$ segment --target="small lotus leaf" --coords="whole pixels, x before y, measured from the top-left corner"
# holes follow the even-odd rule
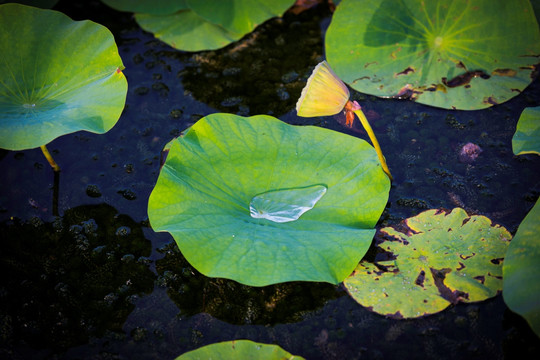
[[[152,0],[101,0],[106,4],[114,9],[121,11],[139,13],[158,15],[164,15],[171,14],[178,11],[188,9],[185,0],[158,0],[160,1]]]
[[[511,310],[523,316],[528,322],[535,333],[540,337],[540,281],[538,281],[538,275],[540,272],[540,201],[538,201],[520,225],[508,249],[504,263],[503,270],[504,277],[503,288],[503,296],[506,303]]]
[[[108,29],[91,21],[73,21],[61,12],[39,9],[17,4],[0,5],[0,147],[11,150],[22,150],[42,146],[62,135],[82,130],[98,133],[103,133],[111,129],[118,120],[124,107],[127,91],[127,80],[121,71],[124,67],[112,35]]]
[[[531,82],[540,51],[540,32],[530,0],[432,0],[428,1],[410,0],[345,0],[337,7],[326,35],[325,43],[327,60],[341,79],[360,92],[385,97],[408,97],[421,103],[444,108],[469,110],[485,108],[506,101],[520,93]]]
[[[232,341],[211,344],[186,353],[176,358],[176,360],[192,360],[205,359],[226,360],[230,359],[277,360],[285,359],[296,360],[302,360],[303,358],[299,356],[294,356],[276,345],[264,344],[258,343],[248,340],[236,340]]]
[[[135,15],[136,20],[141,27],[146,31],[154,33],[155,37],[177,49],[187,51],[197,51],[218,49],[242,38],[243,34],[232,33],[220,26],[207,21],[191,10],[189,9],[166,15],[138,14]]]
[[[375,232],[374,228],[387,202],[390,183],[380,166],[375,150],[363,140],[325,129],[309,126],[300,127],[289,125],[269,116],[261,115],[248,118],[229,114],[212,114],[198,121],[181,137],[173,140],[156,185],[150,196],[148,208],[149,218],[154,231],[170,231],[187,260],[199,271],[207,276],[229,278],[248,285],[259,286],[297,280],[339,283],[352,272],[369,247]],[[265,194],[262,198],[277,203],[286,202],[309,208],[296,220],[284,222],[273,221],[272,217],[260,218],[250,216],[250,205],[255,197],[255,210],[259,205],[257,195]],[[279,204],[277,210],[292,209]],[[322,187],[328,189],[322,194]]]
[[[516,131],[512,139],[512,146],[514,154],[518,155],[531,153],[540,154],[540,106],[536,107],[532,107],[524,109],[519,119]]]
[[[468,216],[464,209],[457,208],[448,213],[436,210],[429,210],[406,220],[404,232],[388,227],[381,229],[381,233],[390,238],[380,244],[382,249],[393,254],[394,260],[381,261],[374,264],[364,261],[359,264],[352,276],[344,281],[347,290],[356,301],[378,313],[397,318],[410,318],[435,313],[458,301],[471,302],[484,300],[497,294],[502,288],[502,261],[512,235],[503,227],[492,224],[490,220],[483,216]]]
[[[273,17],[280,16],[290,7],[295,3],[291,0],[223,0],[213,1],[185,0],[190,8],[206,20],[222,27],[231,33],[246,34],[254,30],[256,26]]]

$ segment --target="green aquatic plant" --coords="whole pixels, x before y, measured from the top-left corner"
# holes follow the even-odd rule
[[[373,263],[362,261],[351,276],[344,281],[346,289],[356,301],[378,313],[395,318],[412,318],[435,313],[444,309],[452,303],[481,301],[494,296],[502,290],[502,260],[512,236],[504,227],[492,224],[491,220],[483,216],[469,216],[462,208],[457,208],[448,213],[437,210],[429,210],[406,220],[398,230],[392,227],[382,228],[381,233],[387,238],[378,246],[387,253],[390,259]]]
[[[218,49],[238,40],[255,29],[258,25],[271,18],[282,15],[295,1],[289,0],[223,0],[203,1],[197,0],[165,1],[157,7],[154,1],[146,0],[137,2],[122,0],[104,0],[105,3],[114,8],[124,11],[133,11],[137,22],[145,31],[152,32],[159,39],[179,50],[190,51],[198,51]]]
[[[536,276],[540,271],[540,201],[537,201],[520,225],[510,245],[505,258],[503,269],[503,295],[505,302],[511,310],[523,316],[536,334],[540,337],[540,304],[538,300],[540,296],[540,284]],[[512,140],[513,150],[516,155],[532,153],[540,154],[539,128],[540,112],[540,107],[525,108],[518,122],[516,132]]]
[[[234,340],[232,341],[223,342],[208,345],[186,353],[176,358],[176,360],[185,360],[208,359],[224,360],[228,359],[279,360],[283,359],[296,360],[301,360],[305,358],[293,355],[284,350],[280,347],[276,345],[258,343],[248,340]]]
[[[355,101],[349,101],[350,93],[346,86],[332,70],[326,61],[322,61],[314,69],[306,84],[296,105],[297,116],[308,117],[325,116],[334,115],[344,111],[346,115],[346,126],[352,126],[355,114],[361,122],[369,137],[376,151],[383,169],[392,181],[392,176],[388,167],[377,139],[367,119],[361,109],[360,105]]]
[[[540,283],[537,278],[540,269],[540,201],[537,201],[520,225],[507,251],[503,268],[503,296],[505,302],[511,310],[523,316],[537,335],[540,336],[540,305],[538,301],[540,298]]]
[[[22,150],[40,147],[54,170],[59,171],[45,145],[60,136],[82,130],[98,133],[107,132],[116,124],[124,107],[127,91],[127,81],[122,71],[124,67],[112,35],[108,29],[91,21],[74,21],[62,13],[51,10],[44,10],[17,4],[0,5],[0,147],[9,150]]]
[[[230,114],[212,114],[198,121],[181,137],[172,141],[168,155],[149,200],[148,209],[149,220],[154,230],[170,232],[187,260],[200,272],[206,276],[228,278],[247,285],[260,286],[296,280],[321,281],[337,284],[348,276],[369,247],[375,232],[374,227],[387,203],[390,181],[379,165],[375,151],[363,140],[325,129],[309,126],[300,127],[289,125],[269,116],[261,115],[248,118]]]
[[[382,97],[406,97],[421,103],[444,108],[470,110],[485,108],[508,100],[519,94],[532,81],[540,52],[540,33],[533,9],[528,0],[433,0],[429,1],[407,0],[344,0],[338,5],[326,34],[325,45],[327,59],[341,79],[358,91]]]
[[[536,154],[540,155],[540,106],[535,107],[531,107],[524,109],[519,119],[515,133],[512,139],[512,148],[515,155],[530,154]]]

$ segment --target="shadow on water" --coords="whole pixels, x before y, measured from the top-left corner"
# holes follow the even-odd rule
[[[257,31],[221,50],[203,52],[193,55],[185,68],[178,73],[184,86],[196,99],[205,103],[222,112],[236,113],[245,116],[259,114],[268,114],[279,116],[289,112],[295,105],[307,78],[311,73],[311,68],[321,60],[319,52],[315,50],[322,48],[322,38],[319,20],[328,14],[328,9],[320,6],[304,12],[297,16],[287,13],[281,18],[272,19],[259,27]],[[316,21],[301,21],[309,18]]]
[[[155,276],[150,270],[146,258],[151,253],[151,242],[144,237],[141,226],[125,215],[121,215],[111,206],[102,204],[76,207],[66,211],[63,217],[46,223],[35,217],[25,222],[15,219],[0,224],[1,238],[10,240],[0,242],[0,271],[2,278],[0,316],[2,324],[0,342],[15,348],[22,347],[63,349],[86,342],[91,337],[101,336],[107,331],[120,331],[125,320],[134,307],[133,302],[138,296],[152,291]]]
[[[327,301],[343,296],[343,292],[339,292],[334,285],[324,283],[294,282],[261,287],[246,286],[231,280],[205,277],[195,270],[185,259],[180,252],[177,245],[173,242],[158,250],[166,255],[156,262],[156,269],[159,275],[158,284],[167,288],[167,293],[180,310],[182,315],[188,316],[203,313],[207,313],[220,320],[232,324],[243,324],[274,325],[278,323],[289,323],[299,321],[308,313],[323,307]]]

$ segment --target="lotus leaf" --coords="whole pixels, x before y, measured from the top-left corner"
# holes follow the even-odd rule
[[[164,15],[171,14],[178,11],[188,9],[185,0],[161,0],[157,1],[153,0],[139,0],[135,1],[131,0],[102,0],[104,3],[113,8],[120,11],[149,14],[158,15]]]
[[[536,334],[540,337],[540,304],[538,300],[540,296],[540,284],[537,280],[537,275],[540,271],[540,202],[539,200],[521,223],[508,249],[503,268],[504,279],[503,284],[503,296],[506,303],[511,310],[523,316]],[[514,153],[540,153],[540,143],[538,139],[538,117],[540,107],[525,109],[522,114],[518,123],[517,130],[512,141]]]
[[[381,233],[389,238],[379,245],[384,250],[393,254],[396,259],[372,263],[364,261],[359,264],[352,276],[344,281],[347,290],[356,301],[378,313],[397,318],[410,318],[431,314],[442,310],[452,303],[481,301],[494,296],[502,289],[502,261],[511,237],[510,233],[503,227],[492,224],[490,220],[483,216],[469,216],[462,208],[457,208],[448,213],[436,210],[429,210],[405,221],[405,230],[399,231],[391,227],[381,228]]]
[[[112,35],[105,27],[90,21],[73,21],[61,12],[39,9],[17,4],[0,4],[0,147],[11,150],[20,150],[40,147],[62,135],[82,130],[98,133],[104,133],[113,127],[119,118],[124,106],[127,92],[127,80],[121,71],[124,67]]]
[[[197,51],[218,49],[240,39],[248,33],[254,30],[256,26],[273,17],[280,16],[295,2],[288,0],[259,0],[255,1],[239,0],[221,0],[215,1],[185,0],[184,2],[187,6],[184,10],[160,16],[153,13],[136,14],[136,19],[140,26],[147,31],[154,33],[156,37],[177,49],[187,51]]]
[[[204,346],[200,348],[186,353],[176,358],[176,360],[185,360],[208,359],[222,360],[235,359],[245,359],[278,360],[282,359],[299,360],[303,359],[302,357],[293,355],[284,350],[280,347],[276,345],[264,344],[253,342],[249,340],[236,340],[232,341],[224,342]]]
[[[511,310],[523,316],[527,321],[535,333],[540,337],[540,304],[538,300],[540,299],[540,283],[537,278],[540,270],[540,201],[538,201],[520,225],[508,249],[504,263],[503,270],[504,277],[503,288],[503,296],[506,303]]]
[[[540,154],[540,106],[536,107],[532,107],[524,109],[519,119],[516,131],[512,139],[512,146],[514,154],[518,155],[531,153]]]
[[[206,20],[212,23],[220,26],[233,33],[246,34],[254,30],[256,26],[269,19],[281,15],[295,3],[291,0],[223,0],[213,1],[185,0],[190,8]]]
[[[531,5],[528,0],[432,0],[428,1],[408,0],[343,0],[337,8],[327,32],[325,42],[327,60],[341,79],[360,92],[385,97],[407,97],[424,104],[445,108],[469,110],[485,108],[508,100],[517,95],[532,81],[533,71],[540,53],[540,31]]]
[[[137,23],[145,30],[154,33],[155,37],[177,49],[187,51],[197,51],[218,49],[242,38],[243,34],[238,34],[230,32],[218,25],[208,22],[198,15],[193,11],[189,9],[166,15],[136,14],[135,16]]]
[[[186,259],[199,271],[207,276],[229,278],[248,285],[259,286],[297,280],[339,283],[352,272],[369,247],[375,232],[374,228],[387,202],[390,184],[379,163],[374,149],[363,140],[325,129],[310,126],[300,127],[289,125],[270,116],[262,115],[247,118],[229,114],[212,114],[198,121],[181,137],[172,142],[167,158],[149,200],[148,211],[150,222],[155,231],[167,231],[171,233]],[[275,203],[283,202],[293,206],[282,206],[280,210],[313,205],[295,220],[280,223],[271,219],[251,216],[250,207],[261,195]],[[323,186],[326,190],[321,196]]]

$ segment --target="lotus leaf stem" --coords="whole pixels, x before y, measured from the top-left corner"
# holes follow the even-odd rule
[[[393,178],[388,167],[377,139],[368,121],[363,112],[360,108],[356,109],[353,108],[353,112],[356,114],[366,131],[376,151],[384,172],[385,172],[391,181],[393,181]]]
[[[60,171],[60,169],[59,165],[55,162],[45,145],[43,145],[40,147],[45,157],[48,161],[50,165],[56,173]]]

